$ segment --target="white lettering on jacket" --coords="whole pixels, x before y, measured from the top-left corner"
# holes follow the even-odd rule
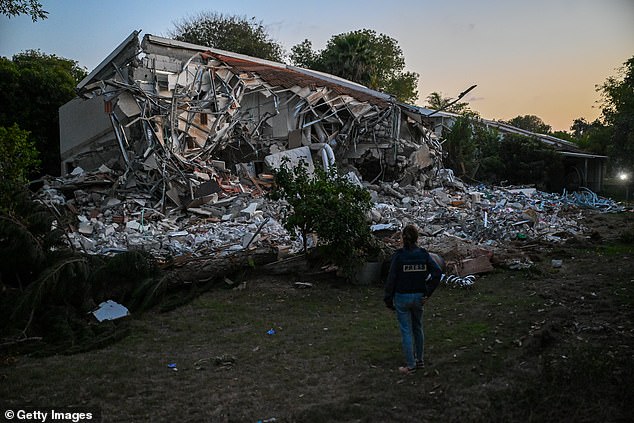
[[[427,271],[427,269],[426,264],[416,264],[414,265],[403,265],[403,272],[422,272]]]

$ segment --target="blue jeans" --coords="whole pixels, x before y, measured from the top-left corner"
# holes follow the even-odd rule
[[[394,298],[394,304],[402,338],[402,348],[409,368],[416,368],[416,361],[423,361],[423,355],[424,335],[422,322],[423,312],[423,301],[424,297],[422,293],[395,293]]]

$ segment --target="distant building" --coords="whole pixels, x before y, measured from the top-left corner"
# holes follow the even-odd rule
[[[516,134],[536,139],[551,147],[564,157],[565,172],[552,184],[555,190],[561,190],[565,188],[569,190],[576,190],[581,187],[586,187],[596,192],[603,191],[606,172],[607,156],[598,155],[585,152],[572,142],[549,135],[530,132],[499,121],[477,118],[476,122],[487,127],[496,129],[502,138],[507,134]],[[431,109],[420,107],[412,107],[425,117],[437,137],[442,138],[453,125],[455,121],[460,115],[442,111],[438,112]]]

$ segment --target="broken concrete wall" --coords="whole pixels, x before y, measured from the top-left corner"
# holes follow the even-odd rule
[[[60,127],[60,146],[62,165],[61,169],[62,175],[70,173],[74,168],[80,165],[87,168],[95,169],[111,160],[118,161],[120,152],[117,146],[110,119],[105,109],[104,99],[100,96],[91,98],[76,98],[62,106],[59,111]]]

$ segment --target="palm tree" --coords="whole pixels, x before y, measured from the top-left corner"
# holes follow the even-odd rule
[[[370,87],[372,88],[373,76],[373,61],[374,55],[367,35],[359,31],[356,31],[351,33],[341,34],[332,38],[324,52],[323,63],[326,70],[333,74]]]

